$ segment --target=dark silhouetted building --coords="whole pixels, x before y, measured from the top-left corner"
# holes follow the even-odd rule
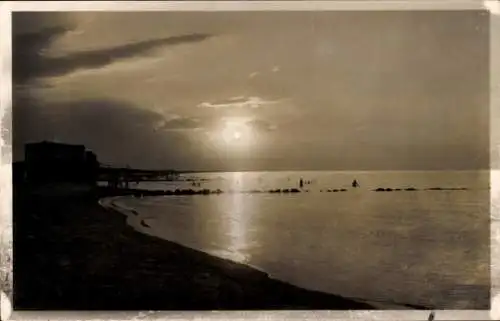
[[[96,155],[86,149],[84,145],[72,145],[43,141],[45,142],[25,144],[25,176],[27,181],[32,183],[63,182],[86,183],[95,184],[99,167]]]
[[[90,151],[86,151],[85,156],[85,167],[87,172],[87,176],[88,180],[94,183],[97,182],[98,178],[100,165],[97,158],[96,154]]]
[[[15,184],[23,182],[25,179],[25,163],[21,161],[22,162],[13,162],[12,167],[12,176],[13,184]]]

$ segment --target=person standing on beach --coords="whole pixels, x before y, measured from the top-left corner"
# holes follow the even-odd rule
[[[359,186],[359,184],[355,178],[352,183],[352,187],[354,188],[358,188]]]
[[[302,178],[300,178],[299,184],[300,188],[303,188],[304,184],[304,182]]]

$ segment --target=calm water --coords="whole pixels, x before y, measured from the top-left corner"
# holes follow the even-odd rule
[[[193,174],[185,177],[202,179],[200,188],[221,189],[225,191],[297,187],[299,177],[312,182],[304,187],[310,192],[290,195],[278,194],[252,194],[236,193],[216,195],[149,197],[141,199],[124,197],[114,201],[117,206],[136,210],[140,216],[129,215],[129,223],[140,231],[218,256],[253,266],[268,273],[273,277],[305,288],[365,299],[427,305],[450,309],[474,309],[489,308],[489,172],[261,172]],[[372,192],[377,187],[405,188],[410,187],[421,189],[436,187],[469,189],[461,191],[430,191]],[[190,182],[169,182],[165,183],[140,183],[138,187],[148,189],[190,188]],[[325,193],[320,190],[347,188],[347,193]],[[354,190],[349,186],[355,177],[362,187]],[[152,228],[145,228],[138,225],[142,219]]]

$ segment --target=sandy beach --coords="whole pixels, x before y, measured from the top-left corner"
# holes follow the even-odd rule
[[[14,258],[15,288],[14,305],[16,310],[192,310],[313,309],[374,309],[370,305],[329,294],[305,290],[269,278],[266,274],[248,267],[192,250],[170,242],[138,233],[127,225],[122,214],[105,209],[98,205],[98,199],[111,194],[103,188],[86,195],[35,196],[26,189],[18,187],[14,192]]]

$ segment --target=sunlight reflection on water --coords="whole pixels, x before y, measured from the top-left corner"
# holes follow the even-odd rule
[[[353,176],[358,178],[363,187],[343,193],[325,193],[318,192],[290,194],[258,194],[225,193],[218,195],[147,197],[143,199],[123,199],[124,204],[137,210],[141,217],[152,218],[150,232],[160,237],[224,258],[254,266],[281,280],[306,288],[355,297],[399,301],[416,304],[429,304],[450,308],[482,308],[489,303],[489,201],[488,180],[476,173],[337,173],[303,173],[210,173],[208,177],[224,179],[210,181],[204,184],[235,190],[250,189],[255,185],[276,186],[295,183],[298,176],[313,180],[314,189],[319,190],[321,186],[340,187],[348,185]],[[463,191],[425,191],[381,193],[370,191],[377,186],[391,187],[412,186],[421,189],[437,186],[470,188]]]
[[[247,263],[249,256],[244,251],[247,247],[247,224],[246,220],[251,216],[245,215],[245,211],[250,212],[253,208],[249,208],[254,204],[240,193],[231,194],[231,198],[229,202],[221,202],[217,204],[221,206],[220,212],[228,216],[224,219],[225,227],[228,231],[224,233],[228,238],[227,245],[227,250],[220,250],[216,253],[225,258],[242,263]],[[245,186],[244,177],[241,172],[234,172],[232,178],[232,190],[238,190],[242,185]]]

